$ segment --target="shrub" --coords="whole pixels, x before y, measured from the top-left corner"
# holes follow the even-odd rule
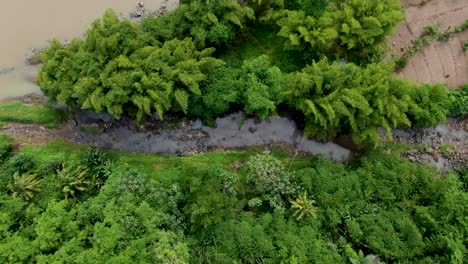
[[[11,156],[13,151],[13,145],[12,138],[6,135],[0,134],[0,164],[1,164]]]
[[[36,174],[20,174],[16,173],[13,177],[13,182],[8,186],[10,191],[14,196],[18,196],[22,198],[27,201],[32,199],[36,193],[41,191],[41,183]]]
[[[450,116],[464,116],[468,115],[468,84],[467,84],[457,89],[451,90],[448,92],[450,99],[450,106],[448,114]]]
[[[95,145],[90,145],[84,154],[84,163],[87,167],[90,173],[97,179],[103,182],[105,182],[107,176],[105,172],[106,168],[105,167],[107,160],[105,152],[100,148]]]
[[[301,190],[301,187],[292,182],[290,175],[284,168],[281,161],[269,155],[259,154],[249,158],[245,165],[246,169],[246,181],[250,194],[255,197],[248,202],[253,206],[257,206],[261,205],[261,201],[265,201],[269,203],[270,207],[280,212],[284,212],[285,208],[284,200],[290,199],[297,195]]]
[[[20,153],[16,155],[9,159],[8,164],[13,171],[17,173],[22,174],[30,171],[34,169],[36,165],[36,163],[34,157],[28,154],[22,153]]]
[[[408,59],[404,56],[400,56],[402,57],[396,57],[394,61],[395,61],[395,70],[398,71],[399,71],[406,67],[408,63]]]
[[[50,156],[52,157],[48,157],[48,160],[38,166],[37,173],[40,177],[56,175],[57,173],[63,169],[64,159],[61,157],[56,157]]]
[[[426,84],[419,87],[411,90],[410,95],[414,103],[408,112],[411,116],[413,120],[413,125],[421,127],[428,127],[437,125],[437,124],[445,122],[446,118],[449,108],[450,104],[450,100],[448,94],[445,89],[444,85],[440,84],[432,85]]]
[[[81,165],[73,164],[70,165],[64,164],[63,169],[58,172],[56,176],[56,186],[60,189],[66,203],[70,197],[77,198],[78,194],[82,193],[89,189],[93,184],[90,179],[87,169],[83,168]]]

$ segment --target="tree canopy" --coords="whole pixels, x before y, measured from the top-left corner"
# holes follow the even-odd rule
[[[431,125],[445,121],[449,100],[443,86],[437,85],[426,85],[419,87],[414,83],[397,77],[391,74],[389,69],[383,66],[375,64],[362,68],[355,65],[335,62],[330,64],[327,60],[322,60],[305,68],[301,72],[289,74],[286,78],[288,103],[304,114],[305,118],[305,133],[311,136],[323,139],[335,137],[339,133],[350,133],[356,143],[377,143],[379,139],[378,128],[383,126],[390,138],[392,128],[404,126],[419,125]]]
[[[402,18],[401,7],[397,0],[374,1],[248,1],[243,3],[233,0],[211,1],[183,1],[180,7],[161,17],[147,18],[138,26],[127,20],[119,20],[113,11],[107,10],[102,19],[93,23],[85,39],[72,41],[68,46],[53,40],[43,55],[44,64],[39,73],[38,82],[47,97],[70,106],[110,113],[117,119],[126,114],[140,122],[157,113],[161,120],[167,112],[212,120],[221,115],[238,110],[262,120],[278,113],[278,107],[285,111],[300,112],[305,116],[305,134],[320,139],[332,139],[337,135],[350,133],[355,143],[370,143],[375,146],[379,138],[376,128],[383,127],[391,136],[391,129],[404,126],[432,126],[444,121],[449,101],[443,87],[438,85],[418,85],[392,75],[390,66],[370,62],[380,58],[380,50],[387,36]],[[274,45],[284,39],[284,45],[274,46],[241,61],[232,60],[238,42],[249,41],[251,23],[262,23],[276,32]],[[300,64],[290,68],[299,70],[285,74],[278,66],[282,57],[270,49],[294,50],[297,57],[291,60]],[[311,12],[312,7],[321,8],[321,12]]]
[[[433,168],[415,164],[401,159],[397,154],[386,154],[380,150],[369,153],[348,164],[338,164],[319,156],[312,159],[304,156],[289,158],[280,151],[271,155],[255,154],[250,150],[246,152],[211,153],[190,157],[159,157],[121,153],[107,153],[93,147],[83,152],[62,144],[63,149],[38,146],[21,149],[0,166],[0,262],[5,263],[131,263],[257,263],[261,261],[268,263],[366,263],[370,261],[412,263],[462,263],[467,253],[468,231],[466,218],[468,214],[468,196],[462,180],[451,174],[441,177]],[[235,160],[245,164],[235,170],[230,163]],[[64,194],[74,189],[75,193],[67,198]],[[127,165],[124,160],[141,166]]]

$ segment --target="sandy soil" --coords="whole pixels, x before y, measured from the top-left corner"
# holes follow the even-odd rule
[[[456,87],[468,83],[468,52],[463,52],[463,42],[468,39],[468,31],[464,31],[456,34],[454,38],[447,42],[441,42],[435,41],[431,44],[422,48],[420,52],[408,60],[408,66],[403,69],[400,73],[401,76],[424,83],[447,83],[448,87]],[[420,4],[422,0],[400,0],[406,10],[406,17],[405,21],[401,23],[395,34],[390,39],[390,46],[394,48],[394,53],[400,55],[411,45],[411,41],[417,38],[422,34],[424,26],[431,24],[437,24],[442,32],[446,30],[449,26],[460,26],[468,17],[468,0],[428,0],[424,6]]]

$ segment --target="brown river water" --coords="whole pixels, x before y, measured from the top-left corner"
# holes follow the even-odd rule
[[[49,41],[54,38],[64,41],[83,36],[87,29],[94,20],[101,17],[104,11],[110,7],[122,16],[129,17],[129,12],[133,11],[140,0],[21,0],[0,0],[0,100],[10,97],[20,96],[31,93],[41,93],[35,82],[38,66],[30,66],[25,64],[26,57],[31,54],[33,49],[46,47]],[[155,10],[161,6],[162,0],[148,0],[144,2],[146,10]]]

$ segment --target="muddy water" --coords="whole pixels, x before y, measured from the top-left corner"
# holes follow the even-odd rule
[[[39,92],[39,88],[34,83],[38,66],[25,66],[25,58],[31,53],[33,48],[41,48],[47,46],[48,41],[55,37],[61,40],[69,40],[75,37],[80,37],[94,20],[100,17],[106,9],[112,8],[118,13],[128,17],[128,13],[134,10],[139,0],[13,0],[0,0],[0,100],[9,97],[18,96],[33,92]],[[160,7],[162,0],[148,0],[143,2],[147,10],[154,10]]]
[[[299,151],[314,154],[321,154],[336,161],[346,161],[352,157],[351,151],[331,142],[323,143],[304,138],[293,121],[283,117],[271,117],[259,123],[252,119],[243,119],[243,115],[239,113],[216,119],[216,128],[205,127],[200,121],[178,120],[169,125],[165,122],[150,122],[151,126],[136,130],[130,120],[113,121],[106,115],[98,115],[83,111],[77,118],[78,125],[93,125],[102,131],[96,134],[80,133],[84,139],[84,143],[94,143],[106,148],[127,151],[149,153],[162,153],[166,154],[189,153],[204,151],[213,148],[239,148],[253,146],[284,144],[293,147]],[[102,129],[105,125],[113,124],[106,129]]]

